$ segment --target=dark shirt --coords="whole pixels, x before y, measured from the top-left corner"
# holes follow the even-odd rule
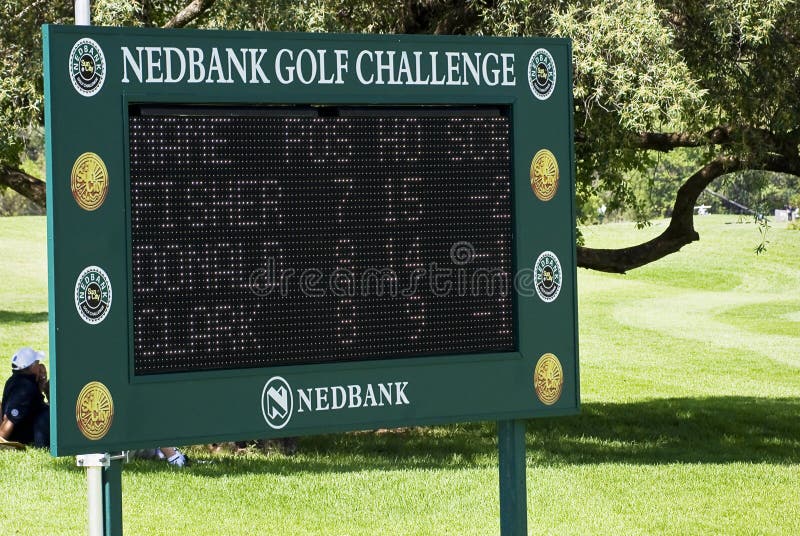
[[[16,372],[5,382],[2,400],[2,412],[14,425],[11,436],[7,439],[24,443],[34,443],[34,430],[36,426],[41,426],[42,412],[49,412],[49,407],[44,400],[44,396],[39,389],[35,375]]]

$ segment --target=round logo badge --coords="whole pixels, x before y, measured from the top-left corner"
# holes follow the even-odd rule
[[[553,57],[546,49],[540,48],[533,53],[529,61],[528,68],[528,75],[530,88],[536,98],[540,100],[546,100],[550,97],[554,90],[556,81],[556,66]]]
[[[562,284],[562,272],[560,263],[555,254],[549,251],[544,251],[537,259],[534,269],[534,275],[536,291],[539,297],[544,301],[549,303],[555,300],[559,294]]]
[[[91,440],[97,440],[105,436],[111,426],[114,413],[113,400],[109,391],[101,382],[93,381],[84,386],[78,396],[76,404],[76,417],[78,428],[85,437]]]
[[[86,152],[79,156],[75,162],[71,174],[71,189],[73,197],[80,207],[88,211],[93,211],[100,207],[105,200],[108,190],[108,174],[105,164],[97,154],[90,152]]]
[[[109,312],[112,301],[112,290],[109,277],[104,270],[96,266],[89,266],[82,271],[77,280],[75,288],[75,301],[77,310],[81,318],[89,324],[97,324],[103,321]]]
[[[101,47],[93,40],[86,37],[77,41],[70,52],[69,61],[69,77],[76,91],[83,96],[90,97],[99,92],[103,85],[106,75],[106,62]]]
[[[557,191],[559,183],[559,170],[557,161],[553,153],[546,149],[541,149],[535,155],[531,163],[530,172],[530,176],[531,186],[536,196],[542,201],[549,201],[554,197]]]
[[[293,410],[293,397],[291,388],[287,381],[281,377],[276,376],[268,380],[263,389],[262,394],[262,413],[268,425],[274,429],[281,429],[285,427],[291,418]]]
[[[553,353],[545,353],[540,358],[536,365],[534,373],[534,385],[537,396],[542,403],[547,405],[551,405],[558,401],[562,393],[563,383],[563,370],[559,360]]]

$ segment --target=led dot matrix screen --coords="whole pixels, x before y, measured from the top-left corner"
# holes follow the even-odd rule
[[[131,231],[134,369],[136,374],[256,367],[305,363],[512,351],[515,347],[512,282],[512,244],[510,119],[503,109],[494,107],[446,108],[181,107],[131,106],[129,118]]]

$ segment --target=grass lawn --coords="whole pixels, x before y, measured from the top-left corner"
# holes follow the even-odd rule
[[[778,224],[770,232],[768,253],[757,256],[752,252],[759,235],[753,223],[739,224],[734,216],[708,216],[695,219],[702,240],[665,259],[622,276],[579,270],[582,415],[576,417],[530,421],[528,428],[528,523],[530,534],[721,534],[800,534],[800,235]],[[495,534],[499,533],[496,431],[493,422],[387,432],[302,437],[297,456],[252,451],[244,455],[211,455],[198,448],[189,451],[200,463],[175,471],[164,463],[137,461],[125,466],[123,477],[125,534],[387,534]],[[0,452],[1,534],[86,534],[86,481],[74,458],[52,459],[47,452]],[[6,362],[20,344],[47,349],[46,241],[44,217],[0,218],[0,340],[0,363]],[[588,246],[611,247],[638,243],[663,230],[664,221],[640,232],[630,224],[610,224],[583,229]],[[5,381],[9,367],[0,365],[0,380]]]

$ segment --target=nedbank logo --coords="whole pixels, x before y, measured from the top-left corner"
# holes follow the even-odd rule
[[[410,402],[405,392],[409,382],[404,381],[363,384],[356,384],[299,388],[293,391],[288,382],[283,377],[275,376],[267,381],[262,391],[262,413],[267,424],[274,429],[282,429],[288,424],[294,414],[328,411],[339,411],[362,408],[409,405]],[[295,409],[295,399],[298,404]]]
[[[106,64],[103,52],[97,42],[88,38],[83,38],[76,42],[70,53],[69,60],[69,76],[76,91],[83,96],[90,97],[99,92],[103,85],[106,75]]]
[[[276,376],[270,379],[265,385],[262,394],[262,412],[267,423],[271,427],[275,429],[281,429],[287,425],[292,415],[293,405],[293,397],[289,383],[281,377]]]
[[[552,94],[555,88],[556,76],[556,67],[554,59],[548,50],[541,48],[533,52],[529,62],[528,69],[529,85],[535,97],[540,100],[547,100]]]

